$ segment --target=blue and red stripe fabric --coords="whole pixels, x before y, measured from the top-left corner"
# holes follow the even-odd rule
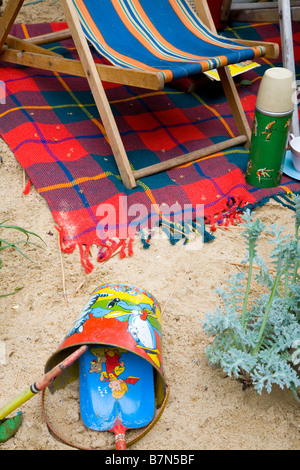
[[[162,71],[166,82],[219,67],[255,58],[262,55],[262,47],[246,47],[212,33],[206,28],[190,5],[186,0],[73,0],[86,36],[98,52],[115,65],[132,68]]]

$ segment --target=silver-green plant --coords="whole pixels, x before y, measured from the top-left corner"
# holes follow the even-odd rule
[[[296,398],[300,400],[297,389],[300,385],[299,352],[300,340],[300,303],[299,270],[300,248],[299,237],[300,215],[300,195],[293,195],[295,214],[295,234],[284,234],[284,226],[273,225],[268,228],[248,210],[243,214],[244,236],[248,252],[242,263],[249,266],[247,278],[243,273],[232,274],[227,280],[225,288],[216,289],[223,302],[223,307],[218,306],[215,312],[208,313],[202,324],[208,336],[214,337],[213,343],[207,347],[205,352],[209,362],[220,367],[229,375],[243,381],[243,387],[252,385],[260,395],[265,388],[270,394],[273,384],[290,389]],[[264,258],[257,253],[260,237],[263,232],[269,234],[271,243],[275,244],[270,256],[270,268]],[[257,299],[251,291],[251,285],[257,265],[260,269],[255,277],[263,292]]]
[[[42,248],[41,246],[37,244],[30,241],[30,237],[35,237],[43,241],[41,237],[33,232],[25,229],[19,226],[13,225],[7,225],[8,220],[3,220],[5,221],[0,222],[0,252],[7,248],[13,249],[20,253],[23,256],[29,260],[32,261],[27,255],[21,248],[27,245],[34,245],[35,247]],[[3,237],[2,232],[3,234],[3,230],[13,230],[21,233],[25,235],[25,239],[13,241],[9,241]],[[0,294],[0,297],[5,297],[16,293],[23,288],[19,286],[15,288],[13,292],[8,293],[4,294]],[[3,261],[0,257],[0,270],[3,266]]]

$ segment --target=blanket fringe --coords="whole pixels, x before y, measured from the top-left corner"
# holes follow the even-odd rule
[[[184,245],[189,243],[193,234],[195,234],[203,239],[203,244],[212,241],[215,237],[210,233],[206,230],[204,222],[197,220],[190,220],[187,224],[187,222],[181,224],[168,221],[160,220],[157,226],[161,228],[162,232],[166,234],[171,244],[174,245],[180,240],[184,240]],[[141,241],[144,248],[147,249],[151,246],[152,233],[141,230]]]
[[[75,243],[71,245],[65,246],[63,229],[59,227],[55,226],[56,229],[59,233],[59,243],[61,251],[65,253],[73,253],[77,245],[79,248],[81,263],[85,270],[86,274],[89,274],[94,268],[94,266],[90,260],[90,252],[92,244],[98,247],[97,262],[103,262],[111,258],[115,254],[119,251],[121,260],[127,256],[133,256],[133,239],[130,238],[125,240],[108,240],[104,243],[100,242],[99,239],[93,241],[88,243]],[[127,255],[126,252],[126,247],[127,249]]]
[[[94,267],[89,258],[90,249],[90,245],[87,245],[79,244],[79,246],[81,262],[85,269],[86,274],[90,273],[93,269]]]
[[[23,191],[24,196],[25,195],[28,195],[30,191],[32,183],[30,179],[29,179]]]
[[[256,209],[265,205],[272,199],[281,204],[282,206],[294,211],[295,211],[295,204],[293,201],[293,195],[300,194],[300,191],[294,192],[292,193],[288,188],[284,188],[286,192],[282,192],[265,197],[259,201],[253,204],[246,201],[238,200],[233,199],[235,198],[229,198],[225,207],[224,210],[221,210],[217,213],[210,217],[206,216],[205,219],[205,224],[210,225],[210,231],[215,232],[218,226],[222,226],[227,227],[231,224],[231,225],[240,224],[242,221],[241,216],[246,209],[249,209],[251,212]]]
[[[287,192],[280,192],[280,193],[265,197],[258,202],[254,204],[248,204],[244,207],[242,209],[243,212],[245,209],[249,209],[251,212],[257,208],[260,207],[264,206],[266,204],[272,199],[279,203],[280,204],[284,207],[289,209],[290,210],[295,211],[295,203],[293,200],[293,196],[296,195],[300,195],[300,191],[296,191],[292,192],[287,188],[284,190]]]
[[[114,239],[106,240],[105,243],[101,242],[98,238],[88,243],[74,243],[67,245],[65,244],[64,235],[64,230],[56,225],[55,227],[59,234],[59,245],[62,252],[67,253],[72,253],[78,245],[81,263],[88,275],[94,268],[94,266],[90,259],[90,251],[92,245],[96,245],[98,250],[97,257],[97,261],[101,263],[106,261],[119,252],[120,259],[133,255],[133,246],[134,238],[120,239]],[[171,244],[175,245],[178,241],[183,239],[186,245],[189,241],[192,233],[203,237],[203,242],[206,243],[212,241],[215,237],[210,233],[196,221],[191,221],[191,226],[186,225],[182,226],[178,224],[170,223],[167,224],[163,223],[160,224],[162,231],[166,233],[169,239]],[[152,236],[151,232],[147,235],[140,230],[140,236],[141,242],[144,248],[149,248]]]
[[[235,225],[237,223],[241,223],[241,215],[247,202],[247,201],[235,199],[236,198],[229,197],[225,203],[224,208],[211,216],[205,215],[205,224],[210,226],[210,231],[215,232],[218,226],[222,226],[227,227],[231,224],[231,225]]]
[[[120,258],[122,259],[128,256],[133,256],[133,238],[128,239],[120,240],[109,240],[104,245],[100,245],[98,253],[97,261],[101,262],[105,261],[109,259],[120,250]],[[127,256],[126,254],[126,247],[127,249]]]
[[[215,237],[212,232],[216,231],[218,226],[228,227],[234,225],[242,223],[242,214],[247,209],[253,210],[266,204],[272,198],[288,209],[295,211],[295,204],[293,201],[293,194],[300,194],[300,191],[296,193],[292,193],[287,190],[285,194],[284,192],[266,197],[257,203],[253,204],[243,201],[239,201],[229,197],[225,208],[212,216],[205,216],[205,221],[197,220],[193,220],[180,224],[168,221],[160,220],[157,226],[166,234],[169,239],[171,244],[174,245],[180,240],[184,240],[184,245],[190,242],[192,235],[202,236],[203,244],[212,241]],[[72,253],[78,245],[79,249],[81,262],[87,275],[92,271],[94,267],[90,259],[91,249],[91,245],[96,245],[98,250],[97,257],[98,262],[105,262],[118,253],[121,259],[133,255],[133,246],[134,238],[120,239],[112,239],[102,242],[97,238],[87,243],[74,243],[67,246],[65,245],[63,229],[56,226],[55,227],[59,233],[59,239],[60,249],[66,253]],[[140,230],[140,238],[143,248],[148,249],[151,245],[152,233]],[[209,231],[205,226],[210,226]]]

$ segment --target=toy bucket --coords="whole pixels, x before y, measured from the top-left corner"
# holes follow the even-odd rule
[[[160,307],[156,299],[144,289],[123,283],[107,283],[94,290],[89,300],[75,321],[73,326],[64,338],[58,349],[48,360],[45,367],[46,372],[50,370],[80,346],[89,345],[90,352],[101,345],[104,351],[119,351],[130,352],[146,361],[153,367],[154,375],[154,384],[155,404],[156,408],[163,408],[166,401],[167,389],[163,367]],[[79,361],[76,361],[59,375],[48,388],[53,393],[57,390],[62,388],[79,377]],[[123,371],[120,361],[114,370]],[[109,380],[107,374],[100,378]],[[149,367],[146,363],[142,368]],[[96,368],[98,362],[94,359]],[[114,360],[110,357],[110,361]]]

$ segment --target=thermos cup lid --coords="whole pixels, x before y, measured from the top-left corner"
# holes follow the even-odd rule
[[[266,71],[262,79],[259,89],[256,102],[256,107],[263,111],[266,111],[272,113],[281,113],[290,111],[294,108],[293,99],[295,94],[293,73],[288,69],[281,67],[275,67],[267,70]]]

